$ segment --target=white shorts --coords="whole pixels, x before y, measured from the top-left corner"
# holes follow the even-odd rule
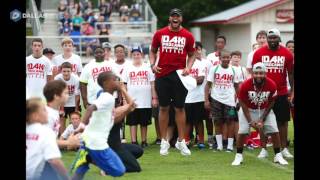
[[[264,134],[268,134],[275,133],[279,132],[277,125],[276,118],[274,113],[273,110],[271,110],[266,118],[266,120],[264,123],[263,130]],[[242,108],[241,107],[238,113],[239,121],[239,129],[238,134],[249,134],[250,132],[250,127],[246,118],[242,110]],[[252,121],[258,121],[259,119],[259,111],[255,109],[249,109],[250,114]],[[264,109],[261,109],[260,112],[260,116],[264,113]]]

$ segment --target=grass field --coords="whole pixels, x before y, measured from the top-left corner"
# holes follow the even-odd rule
[[[208,149],[200,150],[195,147],[191,148],[192,155],[187,157],[180,155],[180,152],[176,149],[170,147],[169,155],[164,157],[159,155],[159,145],[153,145],[153,144],[146,148],[143,156],[139,160],[140,164],[142,168],[142,172],[138,173],[127,173],[123,176],[115,179],[127,179],[148,180],[153,179],[158,180],[162,179],[167,180],[231,180],[235,179],[240,180],[271,180],[292,180],[294,172],[294,160],[288,160],[289,164],[288,166],[283,166],[273,163],[273,151],[272,147],[268,147],[269,155],[268,159],[261,160],[255,157],[259,154],[259,149],[251,150],[244,148],[244,163],[238,167],[231,166],[235,153],[217,152]],[[99,175],[99,169],[92,165],[85,177],[86,180],[113,179],[115,178],[109,176],[103,177]],[[63,160],[67,168],[69,168],[75,156],[75,152],[63,152]],[[148,135],[148,143],[151,144],[155,139],[155,133],[154,126],[150,124]],[[292,121],[289,122],[289,137],[292,143],[293,137],[293,128]],[[130,140],[128,128],[126,131],[126,136],[127,140]],[[291,143],[290,148],[290,152],[294,153],[293,144]]]

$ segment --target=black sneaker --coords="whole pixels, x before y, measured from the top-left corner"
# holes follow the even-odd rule
[[[142,148],[144,148],[148,146],[148,143],[146,142],[142,142],[141,145]]]
[[[154,143],[155,144],[160,145],[161,143],[161,139],[156,139]]]
[[[138,142],[131,142],[131,144],[134,144],[139,145]]]

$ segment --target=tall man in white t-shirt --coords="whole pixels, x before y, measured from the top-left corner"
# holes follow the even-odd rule
[[[52,80],[52,69],[50,60],[42,54],[43,43],[41,38],[37,38],[33,39],[31,44],[32,46],[32,53],[31,55],[26,57],[26,85],[27,99],[30,97],[39,97],[43,99],[44,100],[45,99],[43,95],[43,88],[48,81]]]
[[[82,62],[80,56],[73,53],[74,43],[72,39],[68,37],[62,40],[61,45],[63,49],[63,53],[58,55],[54,57],[53,61],[54,65],[58,67],[58,71],[61,72],[61,64],[64,62],[68,62],[72,64],[72,72],[80,76],[80,75],[82,71]]]
[[[222,134],[223,124],[227,122],[228,136],[228,141],[227,152],[233,151],[234,131],[234,121],[236,117],[235,102],[235,98],[236,92],[238,88],[238,81],[237,76],[235,71],[232,66],[229,65],[231,56],[229,51],[223,50],[221,53],[220,58],[221,64],[215,66],[210,69],[207,79],[207,83],[205,87],[205,109],[212,109],[212,116],[214,121],[215,127],[217,146],[217,151],[222,151],[223,147],[222,140]],[[209,93],[211,96],[211,103],[209,100]],[[211,93],[208,92],[211,88]]]
[[[100,46],[96,47],[94,54],[95,58],[95,59],[86,64],[80,77],[80,89],[84,107],[87,108],[96,98],[98,91],[102,88],[98,85],[97,80],[98,75],[103,72],[110,71],[117,72],[114,68],[111,62],[107,61],[104,61],[104,49]]]

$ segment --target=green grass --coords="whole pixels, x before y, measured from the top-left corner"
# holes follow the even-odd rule
[[[200,180],[204,179],[231,180],[235,179],[240,180],[271,180],[289,180],[293,179],[294,165],[293,160],[288,160],[289,165],[284,167],[273,163],[273,149],[268,147],[269,157],[265,160],[260,160],[256,157],[260,150],[252,150],[244,149],[244,163],[238,167],[232,167],[231,164],[234,158],[235,153],[217,152],[207,149],[203,150],[199,150],[195,147],[191,148],[192,155],[187,157],[180,155],[180,152],[176,149],[170,148],[168,156],[159,156],[159,145],[152,145],[146,148],[143,156],[138,160],[142,168],[142,172],[138,173],[127,173],[123,176],[115,179],[132,179],[145,180],[153,179],[158,180],[162,179],[167,180]],[[90,165],[90,169],[84,178],[89,180],[110,179],[114,179],[111,176],[103,177],[99,175],[99,169],[92,165]],[[63,152],[63,160],[67,168],[69,168],[75,156],[75,152]],[[156,137],[154,127],[152,124],[148,130],[148,140],[151,145]],[[289,122],[289,138],[293,141],[293,128],[292,121]],[[129,131],[127,127],[126,132],[126,137],[130,142]],[[294,153],[293,144],[291,143],[290,148],[290,152]],[[140,135],[139,130],[137,135]]]

